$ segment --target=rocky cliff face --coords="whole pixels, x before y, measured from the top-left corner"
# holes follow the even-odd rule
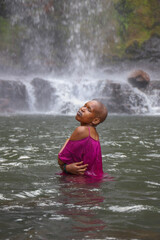
[[[149,0],[144,1],[140,1],[136,0],[135,1],[127,0],[116,0],[114,5],[115,11],[115,16],[118,21],[116,23],[117,28],[119,37],[119,41],[113,46],[112,51],[113,55],[118,56],[118,54],[121,59],[125,58],[134,60],[149,59],[150,63],[159,61],[160,57],[160,49],[159,45],[160,41],[160,1],[158,0],[149,1]]]
[[[0,1],[0,31],[1,35],[0,42],[0,70],[13,69],[27,71],[47,71],[78,68],[82,63],[84,68],[90,68],[96,65],[101,66],[105,66],[110,63],[125,61],[147,61],[158,69],[160,56],[160,0],[134,0],[103,0],[99,1],[95,0],[91,1],[86,0],[82,1],[75,0],[65,1],[44,0],[42,1],[36,0],[29,3],[28,0],[20,1],[15,4],[14,1]]]

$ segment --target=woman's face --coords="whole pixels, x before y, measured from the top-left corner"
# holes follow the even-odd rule
[[[97,110],[98,108],[98,104],[97,102],[93,100],[94,101],[90,101],[86,103],[85,104],[83,107],[81,107],[77,113],[76,117],[75,117],[77,121],[81,122],[81,125],[85,125],[90,124],[88,125],[93,125],[93,121],[96,117]]]

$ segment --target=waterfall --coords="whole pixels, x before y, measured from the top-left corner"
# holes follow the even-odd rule
[[[57,68],[65,69],[65,72],[83,74],[84,72],[95,68],[102,58],[103,52],[103,45],[107,40],[110,35],[114,36],[114,27],[109,19],[110,17],[110,9],[112,2],[111,0],[85,0],[81,1],[77,0],[57,1],[51,0],[36,0],[32,1],[24,0],[19,1],[17,0],[5,0],[8,4],[8,8],[10,11],[10,19],[12,26],[17,26],[15,36],[18,42],[17,55],[18,60],[24,70],[41,72],[56,71]]]
[[[90,1],[88,0],[80,1],[76,0],[71,0],[69,6],[69,10],[68,21],[70,36],[67,42],[68,47],[70,50],[71,63],[70,70],[74,72],[77,71],[77,73],[83,75],[84,71],[96,68],[100,56],[103,48],[103,44],[105,40],[104,38],[107,38],[107,32],[105,35],[102,31],[102,24],[107,24],[105,29],[109,31],[109,27],[106,21],[103,23],[100,20],[101,16],[103,12],[103,7],[106,3],[105,10],[106,8],[106,16],[108,13],[111,1],[109,0],[108,2],[101,0],[94,0]]]
[[[69,78],[68,76],[54,77],[56,76],[49,75],[42,78],[33,77],[23,78],[16,80],[0,80],[0,113],[37,113],[74,115],[80,107],[84,105],[85,102],[96,98],[102,101],[107,107],[110,114],[145,114],[160,115],[160,81],[152,81],[146,89],[139,89],[130,85],[127,81],[126,75],[122,75],[121,79],[116,75],[108,75],[108,81],[106,78],[106,74],[98,73],[98,75],[86,75],[82,77],[73,76]]]
[[[48,0],[36,0],[32,1],[24,0],[6,0],[8,11],[8,18],[14,31],[13,39],[15,44],[12,53],[7,57],[13,60],[13,64],[19,69],[21,74],[16,82],[17,77],[11,76],[15,81],[11,85],[11,77],[0,77],[0,87],[2,86],[3,90],[0,89],[0,112],[10,111],[17,112],[38,112],[60,114],[74,114],[78,108],[90,99],[97,98],[104,102],[112,113],[145,114],[160,114],[160,86],[159,82],[145,91],[145,90],[134,88],[127,82],[127,72],[120,70],[114,73],[115,68],[102,69],[101,62],[105,50],[104,45],[111,36],[112,41],[117,41],[116,30],[114,25],[110,20],[112,14],[111,9],[113,2],[112,0],[64,0],[60,1]],[[6,48],[6,55],[10,51]],[[16,94],[12,94],[12,87]],[[19,105],[19,100],[23,103]],[[5,111],[4,106],[7,106]]]

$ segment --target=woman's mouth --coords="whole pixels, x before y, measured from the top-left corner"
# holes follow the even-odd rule
[[[77,113],[78,116],[82,116],[82,112],[79,110]]]

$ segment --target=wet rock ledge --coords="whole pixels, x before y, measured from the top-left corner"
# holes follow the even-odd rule
[[[131,114],[138,114],[145,113],[149,112],[149,108],[147,100],[148,97],[154,99],[156,93],[156,100],[155,107],[160,106],[160,81],[155,81],[150,79],[149,75],[141,70],[137,70],[132,73],[128,78],[128,82],[124,81],[124,83],[117,83],[110,80],[101,80],[97,81],[96,96],[100,100],[106,105],[110,113]],[[25,84],[25,82],[6,80],[0,80],[0,114],[7,113],[29,111],[45,112],[49,111],[53,111],[58,98],[56,92],[56,87],[52,85],[52,83],[44,79],[38,78],[34,78],[30,83],[30,89]],[[68,103],[64,102],[65,107],[69,109],[71,104],[69,101]],[[32,98],[32,109],[31,106],[31,91],[30,93],[32,87],[32,94],[34,97],[34,101]],[[65,113],[62,108],[61,113]],[[93,93],[93,97],[95,98],[95,93]]]
[[[24,111],[29,110],[28,97],[28,96],[25,85],[22,82],[18,81],[4,80],[0,80],[0,112],[5,112]]]

